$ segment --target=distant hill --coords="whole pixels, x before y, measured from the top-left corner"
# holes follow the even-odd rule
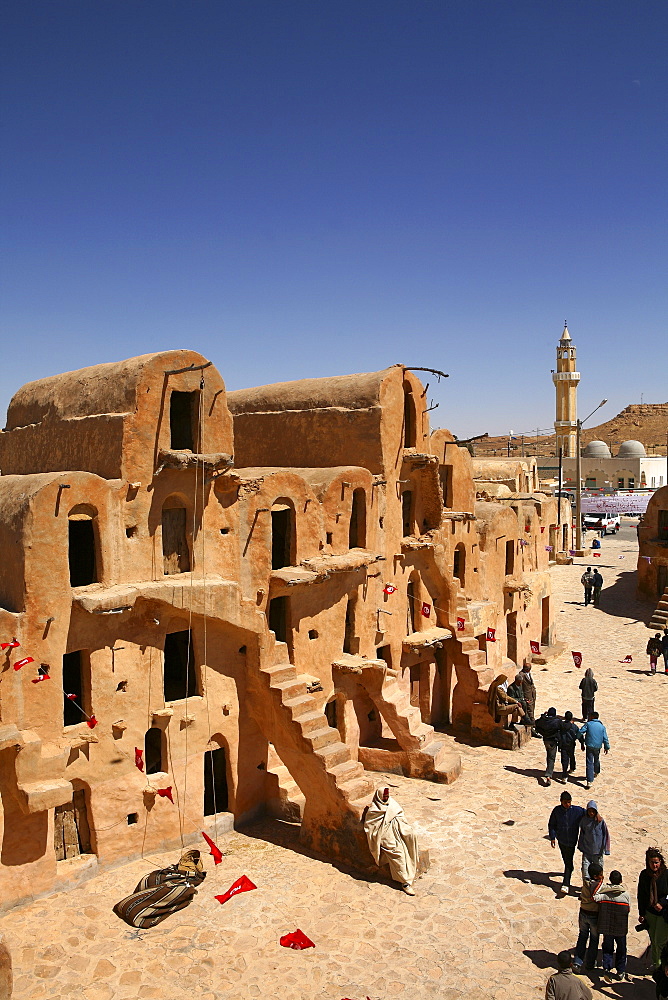
[[[652,404],[631,404],[610,420],[595,427],[583,429],[582,434],[583,445],[594,439],[606,441],[614,455],[622,441],[633,439],[642,442],[646,449],[648,455],[666,455],[666,443],[668,432],[668,402]],[[508,435],[502,435],[475,442],[475,455],[508,455]],[[555,435],[537,437],[524,437],[524,451],[526,455],[536,454],[545,456],[554,454],[555,446]],[[512,449],[511,454],[516,457],[521,454],[521,439],[516,439],[511,442]]]

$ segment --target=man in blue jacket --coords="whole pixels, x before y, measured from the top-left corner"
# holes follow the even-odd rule
[[[589,789],[595,778],[600,772],[600,752],[602,747],[607,755],[610,749],[606,726],[600,721],[598,712],[594,712],[589,715],[589,720],[580,728],[580,740],[586,750],[586,788]]]
[[[582,807],[572,805],[572,798],[569,792],[563,791],[560,797],[560,805],[555,807],[552,811],[548,822],[548,832],[552,849],[558,843],[565,867],[561,892],[569,891],[571,877],[574,866],[574,854],[578,841],[580,821],[587,811]]]

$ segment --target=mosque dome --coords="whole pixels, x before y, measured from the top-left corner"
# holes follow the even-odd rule
[[[644,446],[640,441],[634,440],[627,440],[621,444],[618,453],[618,457],[623,458],[642,458],[646,457],[646,451]]]
[[[583,457],[590,458],[611,458],[611,453],[609,447],[604,441],[597,440],[593,440],[587,444],[583,451]]]

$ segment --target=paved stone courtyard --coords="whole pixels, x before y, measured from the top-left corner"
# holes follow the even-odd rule
[[[227,853],[216,869],[207,855],[208,877],[192,904],[153,930],[134,933],[110,911],[114,902],[131,891],[142,873],[175,862],[176,854],[157,856],[98,875],[70,893],[55,894],[3,915],[1,926],[13,955],[16,1000],[55,998],[83,1000],[262,998],[266,1000],[372,1000],[444,998],[512,1000],[542,997],[557,951],[575,945],[578,905],[576,894],[558,899],[562,859],[546,839],[546,819],[563,786],[539,784],[544,764],[543,742],[534,739],[518,753],[456,743],[463,757],[462,777],[451,787],[389,775],[387,780],[432,855],[432,869],[416,883],[417,896],[411,899],[382,881],[370,881],[299,852],[294,827],[265,822],[221,842]],[[633,895],[648,844],[668,845],[668,779],[667,734],[668,676],[649,677],[644,651],[649,633],[642,622],[650,608],[635,601],[635,532],[625,528],[622,537],[604,539],[600,567],[606,581],[600,609],[583,608],[579,579],[586,561],[552,570],[557,626],[568,651],[547,666],[535,668],[539,712],[552,705],[579,715],[579,672],[573,666],[569,650],[581,650],[600,682],[596,706],[608,728],[612,748],[592,793],[583,789],[583,754],[569,787],[577,804],[593,795],[610,827],[613,852],[605,869],[620,868]],[[653,982],[643,977],[646,935],[629,934],[631,984],[605,985],[595,973],[592,982],[595,996],[647,1000],[654,997]],[[213,898],[244,873],[259,887],[220,906]],[[279,936],[299,926],[317,945],[301,953],[279,947]],[[634,656],[631,665],[618,663],[627,654]]]

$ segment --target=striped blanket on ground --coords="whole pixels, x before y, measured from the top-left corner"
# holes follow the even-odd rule
[[[154,927],[167,917],[188,905],[197,892],[197,887],[206,878],[206,872],[199,870],[184,871],[181,864],[164,869],[150,872],[140,880],[132,894],[124,898],[113,907],[114,913],[132,927],[143,929]]]

